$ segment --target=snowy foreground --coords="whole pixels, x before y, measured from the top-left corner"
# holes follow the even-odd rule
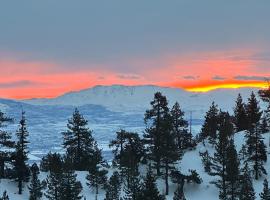
[[[204,146],[200,143],[195,150],[187,152],[184,156],[181,162],[178,166],[183,173],[188,173],[188,169],[196,169],[199,174],[203,180],[203,182],[201,185],[193,184],[186,185],[185,189],[184,189],[187,200],[218,200],[218,189],[213,185],[209,183],[216,178],[208,175],[204,170],[199,153],[200,151],[203,152],[207,149],[211,155],[213,152],[213,146],[209,145]],[[11,200],[27,200],[29,197],[27,185],[24,186],[24,190],[22,195],[17,195],[17,183],[11,180],[1,180],[0,194],[6,189]],[[82,194],[87,200],[91,200],[95,199],[95,195],[93,190],[86,185],[86,179],[85,179],[87,172],[77,172],[77,179],[81,182],[83,186],[83,190]],[[270,163],[269,158],[265,167],[268,173],[268,177],[263,177],[259,180],[253,182],[256,193],[257,199],[259,199],[259,193],[262,191],[264,178],[270,178]],[[245,140],[244,137],[244,132],[240,132],[235,134],[235,144],[239,152],[241,147]],[[176,188],[176,186],[172,183],[170,183],[170,193],[166,198],[169,200],[173,200],[173,194]],[[266,133],[268,134],[264,134],[265,143],[267,146],[267,150],[269,154],[270,151],[269,145],[270,137],[270,133]],[[164,193],[164,180],[157,180],[158,187],[161,193]],[[102,189],[97,199],[103,200],[105,193]],[[40,173],[40,179],[43,180],[47,177],[47,173]],[[143,170],[141,174],[144,174]],[[47,198],[43,197],[44,200]],[[113,170],[108,170],[111,172]]]

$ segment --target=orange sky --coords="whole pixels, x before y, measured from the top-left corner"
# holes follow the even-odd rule
[[[93,63],[88,66],[67,67],[63,64],[41,61],[20,60],[12,58],[4,59],[0,59],[0,67],[1,71],[0,78],[0,96],[3,98],[12,98],[23,99],[27,98],[54,97],[70,91],[85,89],[97,85],[109,85],[113,84],[134,85],[153,84],[163,86],[167,86],[183,88],[190,91],[203,92],[219,88],[259,87],[265,86],[265,81],[263,77],[270,77],[270,69],[265,67],[261,68],[256,66],[268,66],[260,60],[253,59],[254,51],[232,51],[230,52],[213,52],[176,56],[165,56],[150,60],[131,60],[127,61],[127,65],[138,66],[132,73],[122,73],[108,66],[93,67]]]

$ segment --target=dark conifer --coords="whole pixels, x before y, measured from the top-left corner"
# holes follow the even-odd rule
[[[14,140],[13,142],[11,134],[6,131],[2,130],[2,128],[6,127],[7,124],[13,121],[11,118],[7,117],[4,113],[0,111],[0,178],[4,178],[5,176],[5,164],[7,161],[11,161],[12,154],[11,156],[11,151],[7,151],[7,149],[11,149],[14,148],[15,144]]]
[[[234,110],[234,114],[236,129],[237,132],[242,131],[247,129],[247,119],[246,106],[244,102],[243,101],[241,94],[239,94],[237,98],[236,103]]]
[[[30,175],[30,171],[28,165],[27,166],[28,154],[28,146],[27,148],[28,143],[29,143],[27,139],[29,135],[28,131],[27,131],[25,114],[26,113],[22,112],[22,117],[19,124],[19,128],[16,134],[18,139],[16,146],[15,158],[15,162],[14,164],[15,166],[16,180],[18,183],[19,194],[22,194],[23,183],[24,181],[28,181]]]
[[[103,159],[101,150],[97,147],[97,145],[96,143],[94,148],[95,150],[92,157],[92,163],[90,167],[88,172],[89,172],[86,178],[88,180],[87,185],[95,189],[96,199],[98,199],[99,189],[100,185],[104,189],[107,183],[107,179],[106,174],[109,172],[104,168],[106,163],[105,162]]]
[[[254,129],[258,124],[260,120],[262,115],[262,111],[260,110],[259,101],[258,102],[255,95],[252,91],[252,93],[249,99],[248,98],[247,111],[246,109],[247,114],[248,130]]]
[[[75,109],[72,118],[68,120],[68,122],[67,126],[68,130],[67,131],[63,133],[64,139],[63,145],[66,150],[67,154],[67,155],[72,161],[73,169],[76,170],[87,170],[89,166],[91,163],[90,159],[93,152],[93,146],[94,140],[92,136],[92,131],[88,129],[87,124],[88,126],[88,123],[86,119],[82,116],[78,110],[79,109]]]
[[[248,164],[246,163],[244,168],[242,169],[242,173],[240,179],[240,189],[239,200],[255,200],[256,198],[253,186],[252,180],[250,176]]]
[[[50,174],[48,175],[46,180],[48,189],[47,190],[45,194],[46,197],[50,200],[59,200],[61,199],[62,189],[61,187],[63,175],[62,172],[50,172]]]
[[[164,170],[163,176],[165,181],[165,194],[168,195],[169,193],[169,175],[171,171],[175,168],[174,165],[177,161],[181,159],[181,154],[177,146],[174,133],[171,131],[172,129],[171,117],[167,115],[166,120],[167,118],[166,122],[164,119],[162,126],[163,131],[162,132],[161,136],[162,142],[161,140],[160,155],[162,167]]]
[[[200,151],[200,157],[201,157],[205,172],[207,172],[209,174],[211,173],[211,169],[212,163],[211,158],[207,149],[206,151],[202,153]]]
[[[161,167],[161,153],[162,139],[163,139],[162,135],[164,131],[164,126],[167,122],[167,117],[169,116],[169,112],[168,103],[166,96],[163,96],[160,92],[156,92],[154,96],[154,100],[150,103],[151,105],[151,109],[147,110],[145,114],[145,122],[147,126],[144,136],[144,141],[146,145],[147,154],[148,158],[149,159],[155,163],[155,167],[157,172],[158,177],[161,173],[160,169]]]
[[[137,133],[127,132],[123,130],[119,131],[121,132],[117,132],[117,138],[110,143],[110,147],[113,148],[114,158],[113,163],[120,168],[121,175],[123,178],[124,176],[128,183],[129,183],[129,181],[130,177],[137,173],[139,164],[141,160],[144,155],[144,149],[143,144],[138,134]]]
[[[162,200],[164,198],[159,192],[156,185],[156,181],[155,178],[152,173],[151,167],[149,167],[146,177],[145,177],[141,193],[141,198],[144,200]]]
[[[116,170],[110,178],[107,186],[106,187],[106,192],[105,199],[103,200],[119,200],[120,196],[121,188],[121,181],[119,173]]]
[[[255,127],[250,129],[247,133],[245,137],[247,138],[246,141],[248,156],[247,160],[252,166],[252,171],[255,176],[255,179],[258,180],[258,178],[262,176],[262,174],[267,174],[265,169],[264,166],[265,161],[266,163],[267,158],[266,151],[266,147],[263,140],[260,130],[256,127],[258,126],[256,124]]]
[[[229,137],[233,134],[233,130],[232,125],[227,113],[222,113],[221,116],[224,116],[220,118],[220,130],[217,136],[217,140],[215,146],[215,151],[214,156],[212,159],[212,164],[211,175],[216,176],[220,177],[219,178],[218,180],[214,181],[214,184],[218,187],[220,191],[219,198],[223,200],[225,200],[227,196],[226,168],[227,162],[227,152],[229,144]]]
[[[80,182],[76,180],[77,175],[74,173],[76,172],[70,169],[65,169],[63,173],[63,174],[60,187],[61,194],[60,195],[60,200],[81,200],[82,198],[82,196],[80,194],[82,190],[82,186]]]
[[[262,193],[260,193],[260,196],[261,200],[270,200],[270,188],[269,188],[267,179],[265,179],[263,185],[264,186],[263,189]]]
[[[226,158],[227,156],[226,172],[227,192],[227,198],[225,199],[232,200],[236,200],[238,199],[239,191],[239,187],[240,181],[239,183],[240,171],[239,166],[240,164],[237,153],[234,143],[234,142],[231,138],[230,143],[227,149],[227,153]]]
[[[31,166],[30,171],[31,169],[31,182],[29,186],[28,187],[30,195],[29,200],[40,200],[43,194],[42,190],[44,189],[44,186],[40,181],[38,177],[39,171],[39,169],[36,163],[35,163]]]
[[[218,126],[219,116],[218,118],[219,113],[218,106],[213,102],[209,110],[206,114],[205,119],[205,121],[202,127],[201,134],[202,139],[205,140],[203,139],[209,138],[212,143],[214,144],[214,142],[217,137]]]
[[[138,176],[140,174],[137,174],[133,175],[130,179],[130,181],[128,185],[126,181],[124,185],[124,190],[125,194],[123,198],[123,200],[142,200],[141,195],[141,188],[142,190],[140,180]]]
[[[177,144],[180,151],[182,151],[188,148],[190,148],[194,146],[194,141],[193,141],[191,133],[188,132],[188,123],[184,118],[184,113],[180,108],[180,106],[178,102],[176,102],[172,108],[170,112],[171,112],[172,122],[172,130],[175,135],[177,140]]]

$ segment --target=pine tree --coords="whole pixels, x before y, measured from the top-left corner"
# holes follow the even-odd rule
[[[0,200],[9,200],[9,197],[6,190],[5,192],[4,190],[3,195],[1,198],[0,196]]]
[[[53,153],[49,152],[46,156],[43,157],[41,162],[40,165],[40,170],[45,172],[52,171],[54,172],[59,170],[63,168],[64,164],[64,162],[62,156],[58,153]]]
[[[149,167],[146,177],[145,177],[141,193],[141,198],[144,200],[162,200],[164,198],[159,192],[156,185],[155,178],[152,173],[151,167]]]
[[[244,102],[243,101],[241,94],[239,94],[237,99],[236,101],[236,105],[234,109],[234,111],[235,123],[237,132],[242,131],[247,129],[247,121],[246,106]]]
[[[127,182],[125,182],[124,187],[125,197],[124,195],[123,200],[142,200],[141,195],[141,185],[140,181],[139,176],[139,175],[137,174],[133,175],[130,179],[130,181],[128,185]]]
[[[262,131],[262,134],[269,132],[269,127],[266,116],[265,115],[262,119],[261,123],[260,124],[260,128],[259,126],[261,133]]]
[[[201,157],[205,172],[207,172],[209,174],[211,173],[211,169],[212,163],[211,158],[207,149],[206,151],[202,153],[200,151],[200,157]]]
[[[93,162],[89,169],[89,173],[86,178],[88,180],[87,184],[90,188],[91,187],[95,188],[96,199],[97,199],[99,192],[99,186],[103,186],[101,187],[105,188],[107,182],[107,178],[106,175],[108,172],[105,168],[104,170],[105,163],[104,159],[103,161],[102,153],[100,149],[99,150],[96,143],[95,146],[95,151],[92,158],[92,162]]]
[[[239,181],[240,171],[239,167],[240,163],[239,162],[237,152],[234,143],[234,142],[231,138],[230,143],[227,149],[227,153],[226,158],[227,156],[226,173],[227,190],[227,195],[226,199],[230,200],[234,200],[238,199],[239,191]]]
[[[63,133],[64,139],[63,145],[67,152],[68,158],[69,156],[72,161],[73,169],[81,171],[86,170],[91,163],[90,159],[93,152],[93,146],[94,140],[92,136],[92,131],[90,131],[87,127],[88,123],[83,116],[79,113],[78,109],[75,109],[72,118],[68,120],[68,122],[67,126],[68,130],[67,131]]]
[[[168,183],[170,171],[175,168],[174,165],[181,157],[181,155],[177,146],[176,142],[176,138],[174,134],[171,130],[172,130],[171,125],[171,117],[167,115],[166,120],[167,118],[166,122],[164,119],[162,126],[163,132],[162,130],[161,138],[160,157],[160,161],[162,165],[162,168],[164,168],[164,172],[163,176],[165,181],[165,194],[168,195],[169,193],[169,181]]]
[[[242,170],[242,174],[240,180],[240,185],[239,200],[255,200],[255,194],[251,177],[250,176],[248,164],[246,163],[244,168]]]
[[[255,179],[258,180],[258,178],[262,176],[262,174],[267,174],[265,169],[264,166],[265,161],[266,163],[267,158],[266,151],[266,147],[263,140],[260,130],[259,131],[256,124],[255,127],[256,128],[251,128],[247,133],[245,137],[247,138],[246,141],[248,156],[247,161],[252,164],[252,171],[255,176]]]
[[[269,188],[267,179],[265,179],[263,185],[264,186],[263,189],[262,193],[260,193],[261,200],[270,200],[270,188]]]
[[[163,96],[160,92],[156,92],[154,96],[154,100],[150,102],[151,106],[151,109],[147,110],[145,114],[145,122],[147,126],[144,136],[144,141],[147,148],[146,148],[148,159],[154,162],[158,177],[159,176],[161,175],[160,166],[161,168],[161,151],[162,141],[163,137],[162,136],[164,129],[163,125],[167,123],[167,118],[169,115],[169,111],[168,104],[166,96]]]
[[[30,185],[28,187],[30,195],[29,200],[40,200],[43,194],[42,189],[43,191],[44,186],[40,181],[38,178],[39,170],[39,169],[36,163],[34,163],[31,167],[31,172],[32,176]]]
[[[14,148],[15,144],[14,140],[13,142],[11,134],[6,131],[2,130],[1,129],[5,127],[6,127],[7,124],[13,121],[11,118],[7,117],[4,113],[0,111],[0,179],[5,177],[5,162],[10,161],[12,156],[10,152],[12,151],[7,151],[7,149],[11,149]]]
[[[201,136],[203,140],[207,138],[209,138],[212,144],[213,143],[214,145],[214,141],[217,137],[218,125],[218,117],[219,113],[218,106],[213,102],[208,112],[207,112],[205,117],[205,121],[202,127],[201,134]]]
[[[60,189],[61,193],[60,196],[60,200],[81,200],[82,198],[82,196],[80,194],[82,190],[82,186],[80,182],[76,180],[77,175],[74,173],[76,172],[70,169],[65,169],[63,173]]]
[[[215,151],[213,159],[212,157],[211,175],[220,177],[219,178],[219,179],[213,182],[219,189],[220,191],[219,198],[224,200],[227,196],[227,187],[226,176],[227,156],[227,152],[229,144],[229,137],[232,135],[233,131],[232,125],[228,113],[222,113],[220,119],[220,130],[217,136],[217,140],[215,146]]]
[[[182,151],[188,148],[193,147],[193,142],[191,133],[189,133],[187,129],[188,127],[188,123],[184,118],[184,113],[180,108],[180,106],[178,102],[176,102],[170,111],[172,119],[172,130],[175,135],[177,139],[177,144],[180,151]]]
[[[18,141],[16,145],[15,160],[15,162],[16,180],[18,182],[19,194],[22,194],[22,190],[23,184],[24,181],[28,181],[30,175],[30,171],[29,168],[26,163],[28,159],[27,154],[28,154],[27,145],[29,143],[27,139],[27,138],[29,135],[28,131],[27,130],[26,123],[25,112],[22,112],[22,117],[20,121],[19,128],[16,134],[18,139]]]
[[[179,185],[178,184],[176,191],[175,190],[173,200],[186,200],[183,189],[183,186]]]
[[[121,188],[121,182],[119,173],[116,170],[110,178],[108,184],[106,188],[106,192],[105,199],[103,200],[119,200],[120,196]]]
[[[120,167],[121,177],[125,177],[129,183],[129,179],[133,174],[137,173],[139,164],[144,155],[144,148],[143,143],[137,133],[128,132],[123,130],[119,131],[121,132],[117,132],[117,137],[116,139],[111,141],[110,146],[112,148],[113,148],[114,157],[113,161],[114,165]]]
[[[48,198],[50,200],[61,200],[62,188],[63,178],[63,174],[62,170],[58,170],[60,171],[51,171],[47,177],[46,182],[47,182],[47,186],[48,188],[45,194],[46,198]]]
[[[270,122],[270,86],[268,82],[268,88],[266,89],[260,90],[259,93],[260,96],[263,101],[268,104],[267,109],[265,111],[265,118],[269,126]]]
[[[248,130],[254,129],[257,124],[258,124],[260,120],[262,115],[262,111],[260,111],[259,100],[258,102],[255,95],[252,91],[252,93],[249,99],[248,98],[247,110],[247,114]]]

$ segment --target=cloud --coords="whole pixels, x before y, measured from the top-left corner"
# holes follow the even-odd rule
[[[196,80],[200,78],[200,76],[196,76],[188,75],[187,76],[183,76],[184,79],[187,80]]]
[[[0,88],[20,88],[27,87],[31,86],[31,87],[35,86],[39,86],[43,84],[41,83],[36,82],[25,80],[20,80],[22,81],[6,82],[0,83]]]
[[[134,75],[130,74],[132,75],[126,74],[121,74],[117,75],[117,78],[121,79],[136,80],[141,78],[141,77],[137,75]]]
[[[216,75],[212,77],[213,80],[217,80],[221,81],[226,79],[227,78],[220,76]]]
[[[249,76],[237,75],[239,76],[235,76],[234,79],[239,80],[253,80],[262,81],[269,80],[270,78],[270,77],[264,76]]]

